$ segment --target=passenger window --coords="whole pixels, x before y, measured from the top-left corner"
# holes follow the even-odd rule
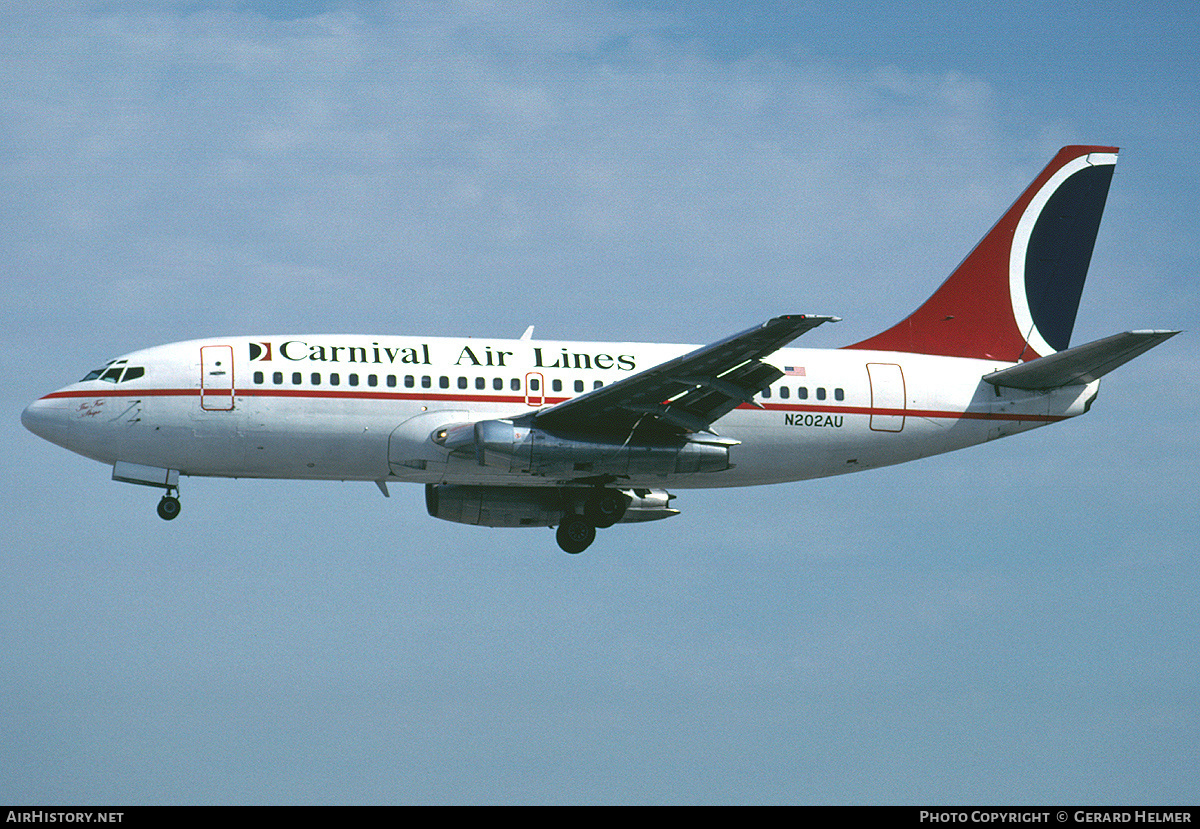
[[[387,375],[387,385],[389,388],[393,388],[397,386],[397,377],[394,375]]]
[[[350,386],[358,386],[359,382],[359,377],[356,373],[352,373],[348,375],[348,381]]]
[[[502,378],[493,378],[493,389],[497,391],[503,391],[503,382]]]
[[[427,389],[432,387],[432,378],[427,375],[421,377],[421,387]]]
[[[584,391],[585,386],[584,381],[580,380],[576,380],[574,384],[574,389],[576,393],[580,393]]]
[[[302,372],[294,372],[292,375],[292,385],[302,385]]]
[[[834,394],[835,400],[840,401],[844,401],[844,390],[841,388],[835,388]]]
[[[464,389],[464,390],[468,388],[468,378],[460,376],[457,380],[457,385],[459,389]]]
[[[283,382],[283,372],[274,372],[272,376],[272,380],[275,385],[281,385]]]
[[[563,387],[562,381],[559,379],[553,379],[551,385],[553,392],[561,392]]]
[[[536,378],[531,378],[529,382],[530,390],[536,392],[540,390],[540,381]]]
[[[337,373],[331,373],[329,379],[330,385],[336,386],[340,384],[340,375]]]
[[[771,388],[768,386],[762,390],[761,395],[764,399],[768,399],[772,396],[771,393]]]
[[[510,382],[510,387],[512,391],[519,392],[521,389],[521,383],[519,378],[513,378]]]
[[[799,387],[797,390],[797,394],[798,398],[804,400],[808,399],[808,391],[807,387]]]
[[[260,371],[256,371],[253,375],[253,382],[259,385],[263,384],[264,380],[264,373]]]
[[[598,389],[602,387],[603,386],[603,382],[599,380],[596,380],[593,385],[593,389]]]
[[[442,389],[448,389],[450,385],[448,376],[441,376],[439,379],[439,387]]]
[[[821,387],[816,389],[816,395],[817,399],[822,401],[826,399],[826,392],[825,388]]]
[[[486,387],[486,383],[485,379],[481,377],[477,377],[475,380],[475,386],[477,390],[484,390]]]
[[[311,375],[310,380],[312,385],[316,386],[320,385],[321,381],[321,377],[320,373],[314,372]]]
[[[779,390],[779,395],[781,399],[788,399],[790,396],[790,389],[785,386],[781,386]]]
[[[367,376],[367,383],[369,387],[376,387],[378,384],[378,379],[376,375],[372,374]]]

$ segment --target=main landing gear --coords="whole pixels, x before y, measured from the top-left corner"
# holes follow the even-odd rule
[[[164,495],[157,506],[157,512],[160,518],[168,521],[172,520],[178,516],[181,510],[181,505],[177,496],[171,494],[171,489]],[[176,494],[179,491],[175,490]]]
[[[625,495],[615,490],[603,489],[595,493],[584,502],[581,516],[571,511],[566,513],[561,521],[556,534],[556,539],[560,547],[567,553],[578,554],[585,550],[595,540],[597,528],[607,528],[621,520],[625,515],[629,502]]]
[[[560,547],[569,554],[577,554],[582,552],[594,541],[596,534],[596,527],[584,517],[573,514],[567,514],[562,519],[556,533],[556,539]]]

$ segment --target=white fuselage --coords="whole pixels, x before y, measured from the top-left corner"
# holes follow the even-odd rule
[[[546,486],[570,481],[498,471],[436,445],[429,437],[439,426],[506,417],[557,404],[599,384],[606,385],[692,350],[688,345],[352,336],[348,335],[212,339],[163,345],[125,355],[124,366],[144,369],[119,382],[98,378],[72,384],[37,401],[25,413],[24,422],[41,436],[95,460],[177,470],[183,475]],[[786,375],[754,399],[714,423],[713,432],[740,442],[729,450],[732,467],[722,471],[653,475],[621,481],[621,486],[687,488],[760,485],[828,476],[893,464],[973,445],[1084,413],[1097,393],[1099,381],[1042,392],[993,387],[980,378],[1011,363],[895,352],[787,348],[768,358]]]

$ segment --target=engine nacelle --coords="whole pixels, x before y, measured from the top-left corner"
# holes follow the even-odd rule
[[[505,472],[550,477],[609,475],[618,477],[641,476],[661,476],[723,471],[731,467],[728,450],[739,441],[715,436],[691,436],[676,442],[651,445],[633,443],[615,444],[579,440],[558,436],[536,428],[520,426],[506,420],[488,420],[437,429],[431,437],[433,441],[451,451],[473,451],[478,464]]]
[[[674,496],[662,490],[608,490],[584,488],[526,487],[510,487],[427,484],[426,489],[426,508],[432,517],[453,522],[492,527],[543,527],[559,525],[566,514],[589,514],[589,504],[602,495],[617,493],[625,502],[625,507],[616,523],[629,523],[657,520],[677,515],[679,511],[670,507],[669,503]]]

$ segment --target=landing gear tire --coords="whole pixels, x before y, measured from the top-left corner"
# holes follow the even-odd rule
[[[178,498],[164,494],[157,507],[157,512],[160,518],[168,521],[172,520],[178,516],[181,510],[180,502]]]
[[[569,554],[577,554],[582,552],[594,541],[596,534],[596,527],[586,519],[577,515],[569,514],[563,518],[558,528],[556,535],[557,542],[562,549]]]
[[[618,522],[623,516],[628,505],[627,497],[615,490],[601,490],[587,500],[584,506],[584,517],[597,528],[608,528]]]

